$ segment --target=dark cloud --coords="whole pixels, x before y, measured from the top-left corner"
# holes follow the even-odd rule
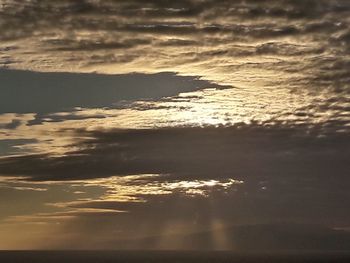
[[[96,74],[45,73],[40,73],[8,70],[0,70],[0,82],[3,83],[2,90],[2,95],[0,99],[0,113],[39,113],[44,114],[50,112],[54,112],[70,110],[76,107],[84,107],[88,108],[101,107],[111,107],[123,101],[132,101],[144,99],[158,99],[169,96],[176,95],[181,92],[192,91],[210,87],[221,87],[207,81],[201,80],[196,77],[184,77],[178,76],[174,73],[160,73],[151,75],[143,74],[110,75]],[[15,128],[20,124],[15,120],[10,124],[6,124],[5,128]]]
[[[14,119],[9,123],[4,123],[6,124],[0,123],[0,129],[15,129],[21,125],[21,121],[22,120]]]
[[[175,39],[170,39],[166,41],[160,42],[159,45],[162,46],[193,46],[200,43],[196,42],[198,41],[191,40],[187,40],[179,39],[173,38]]]
[[[296,222],[307,222],[333,226],[346,225],[349,217],[346,200],[350,198],[348,190],[350,183],[348,176],[349,164],[349,144],[348,131],[337,131],[338,123],[317,126],[276,124],[272,125],[252,124],[243,124],[225,128],[171,128],[142,130],[72,131],[80,142],[73,145],[80,150],[67,152],[62,156],[52,156],[44,154],[7,157],[0,160],[0,171],[3,176],[24,176],[25,180],[33,182],[82,180],[144,174],[164,174],[168,176],[150,178],[128,183],[128,187],[137,190],[130,195],[147,203],[124,202],[109,200],[87,200],[66,205],[72,209],[104,209],[120,211],[128,211],[127,215],[122,215],[120,220],[126,220],[128,226],[141,217],[151,232],[168,219],[190,222],[194,220],[202,227],[208,228],[207,218],[214,214],[226,225],[243,223],[250,219],[252,223],[277,221]],[[166,196],[149,194],[137,191],[138,183],[145,187],[149,184],[159,185],[180,181],[207,180],[227,180],[228,178],[244,181],[244,183],[227,191],[217,190],[210,193],[210,199],[201,196],[194,198],[179,191]],[[162,213],[168,207],[172,207],[176,214],[172,216]],[[176,207],[181,204],[189,204],[185,207]],[[207,207],[209,199],[212,205]],[[157,222],[157,226],[152,226],[153,222]],[[78,139],[80,136],[88,139]],[[108,188],[114,184],[108,183]],[[234,209],[221,209],[226,207]]]
[[[28,126],[35,125],[41,125],[45,123],[56,122],[61,122],[69,120],[78,120],[97,119],[101,119],[106,118],[106,116],[101,114],[85,115],[84,114],[80,115],[79,114],[79,110],[77,109],[73,112],[66,113],[62,115],[58,114],[36,114],[34,118],[26,123]]]
[[[291,56],[295,56],[311,54],[315,54],[324,52],[324,50],[320,48],[319,50],[310,49],[310,48],[300,45],[295,45],[282,43],[274,42],[270,42],[262,44],[256,47],[256,52],[257,54],[268,55],[274,55]]]
[[[22,153],[26,152],[17,146],[23,146],[24,144],[28,144],[35,143],[38,141],[34,139],[3,139],[1,140],[0,141],[0,156],[6,156],[10,154],[24,154]]]
[[[347,1],[258,1],[215,1],[211,0],[199,1],[146,1],[54,1],[46,2],[32,0],[24,4],[17,1],[8,1],[2,6],[1,13],[3,32],[2,36],[3,40],[29,36],[35,32],[46,34],[46,30],[57,29],[63,32],[78,29],[95,31],[100,30],[137,32],[167,34],[217,33],[242,34],[252,37],[276,37],[284,35],[292,35],[300,31],[292,25],[288,25],[281,27],[274,23],[257,25],[252,24],[239,31],[234,28],[234,24],[229,25],[229,18],[233,17],[244,20],[257,19],[264,17],[268,18],[272,23],[275,18],[285,18],[295,21],[302,20],[319,21],[330,16],[331,20],[348,13],[350,8]],[[197,21],[205,20],[212,25],[203,27],[197,26]],[[65,48],[64,43],[57,40],[56,44],[61,48]],[[254,27],[260,28],[261,32],[254,34]],[[221,18],[216,23],[214,17]],[[58,28],[57,20],[61,21]],[[178,20],[174,25],[174,19]],[[110,48],[115,45],[110,44]]]
[[[119,42],[114,42],[112,41],[108,42],[103,39],[99,40],[95,40],[91,41],[87,40],[76,41],[68,39],[67,40],[61,39],[63,40],[50,40],[46,41],[46,45],[57,46],[57,45],[62,46],[54,49],[60,51],[85,51],[98,50],[121,49],[126,49],[135,47],[141,45],[145,45],[150,44],[153,42],[148,39],[127,39],[123,41]]]
[[[330,122],[318,127],[309,127],[305,124],[290,127],[282,125],[271,126],[251,125],[237,125],[230,128],[169,128],[150,130],[118,130],[105,132],[101,131],[89,132],[83,131],[76,133],[77,137],[88,137],[92,139],[76,144],[80,150],[72,152],[62,157],[53,158],[43,155],[31,155],[4,159],[0,165],[3,174],[14,175],[26,175],[35,180],[66,180],[84,178],[91,178],[115,175],[144,174],[150,173],[163,174],[177,174],[202,178],[207,178],[231,175],[241,177],[262,177],[266,176],[279,178],[288,177],[297,178],[305,176],[325,180],[336,178],[343,180],[348,169],[347,160],[348,153],[347,132],[343,130],[343,126],[336,122]],[[329,177],[332,172],[332,166],[337,166],[337,176]]]

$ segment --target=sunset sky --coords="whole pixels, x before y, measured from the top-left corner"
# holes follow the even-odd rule
[[[257,250],[350,250],[350,0],[49,0],[0,0],[0,249],[194,249],[248,251]]]

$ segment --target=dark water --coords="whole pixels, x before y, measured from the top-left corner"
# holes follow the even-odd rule
[[[160,262],[179,263],[194,262],[209,263],[213,262],[254,263],[275,263],[312,262],[339,262],[350,263],[350,253],[329,253],[325,254],[319,253],[313,253],[293,254],[289,253],[269,254],[239,254],[231,252],[199,252],[201,251],[191,252],[161,251],[2,251],[0,254],[0,263],[9,262],[14,263],[18,262],[35,263],[40,263],[44,262],[53,263],[80,262],[84,263],[95,262],[100,262],[104,263],[113,262],[126,262],[130,263],[137,262]]]

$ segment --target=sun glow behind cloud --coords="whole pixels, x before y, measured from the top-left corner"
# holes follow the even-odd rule
[[[272,125],[277,122],[282,123],[299,123],[310,126],[336,119],[345,124],[338,127],[340,132],[347,132],[347,124],[350,120],[349,112],[343,112],[341,108],[346,108],[350,98],[344,96],[342,101],[333,106],[327,106],[327,101],[332,99],[327,92],[320,93],[316,96],[310,96],[307,92],[300,91],[293,93],[285,89],[279,89],[275,87],[264,87],[259,91],[249,88],[238,88],[222,89],[210,88],[193,92],[181,93],[177,96],[169,97],[156,101],[144,100],[128,103],[123,106],[115,108],[96,109],[82,108],[76,109],[71,112],[50,113],[43,117],[27,114],[18,115],[10,114],[2,115],[2,125],[11,125],[13,121],[18,121],[16,129],[1,130],[0,139],[15,140],[22,139],[33,140],[32,142],[17,146],[22,152],[47,152],[53,155],[62,155],[70,151],[77,150],[74,145],[76,140],[87,139],[83,137],[78,137],[70,131],[77,129],[86,129],[92,131],[115,129],[147,129],[167,127],[195,127],[218,126],[232,126],[243,123],[248,124],[254,122],[266,125]]]
[[[115,177],[82,181],[81,184],[88,186],[97,186],[107,188],[106,194],[101,197],[100,201],[136,201],[134,202],[143,201],[147,201],[147,196],[158,195],[165,195],[177,193],[192,196],[200,196],[209,197],[212,192],[225,190],[230,191],[237,185],[243,184],[245,182],[233,179],[217,180],[195,180],[191,181],[185,180],[171,180],[171,176],[151,175],[133,175],[135,176]]]
[[[5,187],[18,192],[43,191],[41,205],[45,207],[48,212],[40,212],[27,215],[21,215],[9,216],[0,226],[0,232],[6,236],[10,233],[4,229],[11,229],[13,236],[17,227],[30,233],[36,233],[30,237],[26,237],[21,241],[14,238],[10,238],[6,245],[16,241],[19,247],[30,248],[43,247],[41,240],[49,235],[57,231],[57,235],[61,232],[63,228],[81,217],[91,217],[100,215],[109,216],[117,216],[121,213],[134,213],[132,203],[140,204],[146,207],[148,202],[155,198],[178,195],[187,198],[202,199],[211,200],[216,194],[230,194],[236,191],[238,187],[245,182],[232,179],[220,179],[216,180],[212,179],[204,180],[174,180],[171,176],[165,175],[145,174],[143,175],[135,175],[122,177],[118,176],[114,177],[88,180],[77,180],[62,182],[28,182],[19,177],[11,177],[3,178],[0,187],[1,188]],[[168,226],[164,226],[162,230],[164,235],[183,233],[188,227],[184,223],[168,221]],[[45,199],[55,193],[55,197],[58,201],[64,193],[70,197],[66,202],[45,202]],[[53,246],[61,246],[60,238],[55,238],[55,241],[46,244]],[[213,222],[213,229],[220,232],[219,222]],[[125,203],[124,208],[113,207],[117,203],[121,204]],[[77,237],[72,233],[70,239],[74,242]],[[32,240],[30,247],[25,242],[27,239]],[[103,208],[104,204],[111,204],[111,207]],[[147,231],[144,233],[141,232],[137,235],[147,235]],[[194,227],[191,231],[197,231]],[[1,213],[9,212],[5,210]],[[93,192],[95,196],[92,198]],[[102,207],[98,207],[100,203]]]
[[[157,247],[179,247],[175,237],[168,239],[168,235],[214,230],[202,240],[210,242],[199,248],[232,248],[232,239],[223,229],[233,225],[284,222],[320,224],[344,229],[348,228],[348,211],[346,202],[349,198],[348,168],[350,121],[349,64],[350,6],[348,0],[245,0],[239,1],[195,0],[164,1],[36,0],[5,0],[0,2],[0,180],[0,191],[5,197],[0,200],[0,235],[6,237],[0,247],[25,247],[31,244],[36,248],[57,247],[80,247],[81,241],[93,239],[86,247],[124,247],[117,240],[158,236],[154,242],[143,242],[137,248],[144,248],[150,243]],[[267,228],[247,243],[252,244],[273,230]],[[44,244],[51,237],[53,244]],[[21,233],[30,233],[22,239]],[[16,234],[11,240],[11,231]]]
[[[340,129],[346,131],[350,118],[348,110],[350,98],[348,91],[348,21],[347,16],[348,2],[340,0],[335,1],[265,1],[258,5],[255,1],[216,2],[211,0],[199,1],[182,1],[165,6],[157,1],[143,4],[121,1],[51,1],[45,4],[34,1],[19,2],[15,1],[3,1],[0,11],[3,41],[0,45],[0,63],[9,68],[45,71],[94,72],[111,74],[136,72],[153,73],[169,71],[188,76],[197,76],[209,82],[221,85],[224,89],[205,87],[200,90],[154,100],[140,99],[122,103],[115,98],[116,107],[110,103],[100,108],[77,106],[80,110],[70,109],[66,112],[53,112],[39,121],[35,113],[21,116],[0,116],[0,127],[8,128],[17,125],[16,129],[2,130],[0,136],[2,140],[34,139],[41,138],[39,142],[16,146],[15,155],[19,152],[49,152],[58,156],[75,149],[67,147],[77,140],[61,130],[88,128],[88,130],[168,127],[183,126],[228,126],[240,123],[265,123],[284,122],[305,123],[311,125],[333,121],[342,122]],[[47,17],[54,16],[63,26],[59,27]],[[27,126],[30,120],[38,121],[36,125]],[[140,86],[140,91],[148,88]]]

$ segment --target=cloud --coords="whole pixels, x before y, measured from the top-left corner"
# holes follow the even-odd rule
[[[143,99],[151,99],[156,100],[164,97],[177,95],[182,92],[187,92],[201,89],[209,87],[216,87],[220,88],[220,86],[192,76],[178,76],[174,73],[167,72],[149,75],[145,74],[106,75],[100,74],[82,74],[60,73],[41,73],[11,70],[0,70],[0,80],[4,85],[2,89],[2,95],[0,99],[0,113],[38,113],[44,115],[51,112],[59,112],[65,110],[71,111],[78,107],[87,108],[95,108],[112,107],[123,102],[130,102]],[[12,120],[11,124],[1,124],[0,128],[10,128],[14,129],[20,125],[20,120]]]
[[[68,240],[72,241],[70,248],[79,248],[83,244],[83,248],[144,249],[228,249],[242,251],[311,250],[334,250],[347,249],[349,242],[349,233],[338,229],[347,226],[349,213],[345,202],[340,201],[348,199],[347,186],[333,188],[334,184],[329,184],[325,187],[319,185],[318,181],[311,178],[295,179],[285,177],[265,180],[255,184],[248,178],[244,183],[226,189],[213,187],[207,195],[194,195],[179,191],[166,194],[150,194],[150,191],[163,190],[162,185],[170,186],[177,182],[185,184],[187,181],[177,181],[173,175],[163,176],[138,176],[132,177],[71,181],[64,184],[57,182],[21,182],[28,187],[48,187],[47,191],[34,193],[43,197],[36,202],[40,208],[46,210],[35,213],[14,215],[6,219],[7,228],[11,229],[18,224],[45,224],[54,230],[60,226],[64,226],[60,234],[69,233]],[[78,189],[83,189],[89,193],[82,197],[73,193]],[[144,200],[120,199],[126,194],[141,198]],[[50,203],[43,208],[41,202],[58,199],[58,203]],[[25,195],[26,205],[33,196]],[[18,191],[16,191],[16,202],[20,202]],[[53,235],[51,241],[57,241],[57,237]],[[106,187],[107,191],[95,190]],[[97,223],[101,224],[99,228],[94,227]],[[98,197],[96,193],[103,194]],[[7,212],[8,208],[1,211]]]
[[[292,87],[298,85],[299,89],[313,90],[333,88],[344,86],[348,91],[347,80],[348,71],[345,65],[342,69],[343,75],[339,81],[339,71],[331,68],[326,73],[322,67],[328,64],[330,59],[340,63],[349,56],[347,18],[350,11],[349,2],[345,0],[319,1],[311,0],[303,1],[277,0],[255,1],[198,0],[170,1],[73,1],[69,0],[44,2],[31,0],[24,3],[14,0],[3,1],[0,11],[0,26],[3,42],[0,46],[0,53],[4,67],[49,71],[128,73],[135,71],[152,73],[165,70],[200,76],[209,80],[232,85],[262,86],[260,81],[256,80],[246,84],[248,71],[252,65],[252,59],[258,68],[267,69],[275,75],[284,73],[286,81],[282,82],[280,78],[271,79],[262,73],[259,77],[279,87]],[[321,78],[326,74],[330,75],[330,81],[315,81],[314,78]],[[267,57],[280,63],[266,61]],[[256,69],[254,75],[260,74]]]
[[[1,149],[0,152],[0,156],[7,156],[13,154],[24,154],[27,152],[23,149],[21,149],[21,146],[25,145],[29,145],[35,143],[39,142],[38,141],[34,139],[1,139],[0,142]]]
[[[85,40],[79,41],[73,41],[68,39],[66,40],[48,40],[48,45],[63,45],[55,50],[60,51],[76,51],[74,50],[81,51],[91,51],[102,49],[100,50],[117,49],[126,49],[135,47],[139,45],[144,45],[151,44],[151,40],[143,39],[127,39],[121,42],[106,42],[103,38],[99,41],[94,40],[94,41]]]
[[[58,29],[56,24],[49,19],[50,16],[60,20],[64,25],[63,30],[67,30],[72,28],[90,30],[102,29],[111,31],[126,30],[144,30],[156,33],[183,32],[193,33],[198,27],[194,26],[198,20],[211,22],[216,27],[211,27],[215,33],[216,29],[224,28],[225,22],[233,18],[242,19],[249,21],[253,19],[266,18],[270,20],[281,18],[293,21],[305,20],[310,21],[319,20],[325,17],[346,14],[350,8],[347,1],[274,1],[217,1],[208,0],[202,1],[178,1],[174,3],[170,1],[148,1],[147,3],[140,1],[53,1],[47,3],[40,1],[28,1],[24,4],[13,0],[4,2],[1,10],[3,25],[5,31],[4,38],[27,36],[34,33],[34,30],[44,31],[50,28]],[[13,28],[5,28],[7,22],[13,22]],[[172,22],[180,26],[171,27]],[[45,25],[42,21],[48,21]],[[221,16],[216,16],[219,12]],[[96,20],[88,19],[92,17]]]
[[[339,133],[336,129],[321,125],[315,126],[275,123],[275,125],[241,124],[233,127],[175,128],[128,130],[75,130],[71,132],[88,139],[75,142],[78,150],[66,152],[64,156],[30,155],[1,158],[0,170],[3,175],[14,176],[9,182],[12,186],[24,188],[47,188],[47,191],[29,191],[33,194],[42,196],[38,203],[37,213],[18,215],[6,222],[12,225],[45,223],[54,229],[61,225],[78,239],[68,238],[72,247],[79,248],[83,241],[94,235],[94,242],[83,242],[85,248],[98,247],[119,248],[182,248],[186,242],[191,242],[191,248],[202,249],[210,247],[243,250],[319,249],[324,250],[342,249],[348,246],[348,233],[331,229],[348,226],[349,211],[345,200],[349,199],[348,157],[350,148],[347,133]],[[225,187],[229,179],[244,182]],[[17,203],[21,199],[18,193],[27,191],[15,191]],[[93,227],[102,219],[104,223],[100,228]],[[81,196],[74,193],[82,190],[87,193]],[[33,197],[26,195],[24,205]],[[151,173],[148,177],[139,174]],[[214,180],[217,185],[210,186]]]
[[[145,128],[187,126],[232,126],[241,123],[266,126],[285,125],[290,129],[295,124],[300,124],[299,130],[316,130],[315,136],[331,136],[348,132],[348,101],[346,86],[329,91],[310,90],[306,92],[295,88],[294,92],[272,88],[246,89],[214,84],[194,76],[179,76],[173,73],[109,75],[97,74],[43,73],[7,70],[2,70],[0,76],[6,85],[1,100],[0,111],[14,113],[1,115],[0,134],[3,140],[17,140],[18,144],[13,145],[12,153],[24,152],[61,155],[78,149],[82,146],[75,143],[82,138],[91,137],[103,130]],[[308,48],[302,45],[287,45],[280,47],[275,41],[257,47],[263,53],[275,52],[276,47],[281,54],[292,52],[308,52]],[[348,63],[330,60],[331,63],[322,66],[325,71],[330,68],[341,72]],[[319,77],[315,75],[312,80],[299,78],[294,81],[301,83],[312,82],[316,84],[325,81],[326,75]],[[221,49],[214,55],[223,57],[231,53]],[[87,128],[91,133],[76,133],[77,130],[83,131]],[[346,81],[346,73],[343,79],[337,74],[339,82]],[[252,63],[251,68],[258,68],[259,64]],[[243,52],[238,45],[236,53]],[[206,56],[212,56],[213,52],[207,52]],[[253,46],[250,52],[256,52]],[[18,112],[28,112],[25,114],[18,114]],[[5,151],[12,150],[7,146]]]
[[[213,0],[147,1],[79,0],[27,1],[5,0],[0,3],[0,63],[4,69],[0,70],[1,90],[0,107],[1,117],[0,131],[1,141],[0,175],[3,180],[1,217],[15,216],[12,227],[23,223],[44,224],[55,230],[61,222],[65,230],[59,236],[77,247],[91,235],[97,243],[86,246],[116,247],[129,246],[178,248],[177,242],[191,241],[198,248],[234,246],[240,249],[285,249],[306,247],[310,249],[339,249],[349,246],[348,234],[332,228],[347,228],[349,215],[345,200],[349,200],[349,74],[349,0],[249,0],[241,1]],[[7,200],[15,202],[20,209],[13,211]],[[147,173],[154,177],[133,178]],[[227,186],[231,179],[240,183]],[[104,223],[95,228],[103,215]],[[2,223],[0,230],[9,234]],[[37,206],[27,206],[32,200]],[[51,71],[70,72],[76,73],[55,73]],[[5,182],[10,175],[12,182]],[[51,72],[40,73],[27,70]]]
[[[98,131],[76,130],[70,131],[82,139],[75,140],[74,150],[67,150],[64,155],[36,154],[0,158],[0,168],[2,176],[21,177],[23,181],[34,184],[57,182],[79,185],[85,185],[84,190],[91,186],[103,189],[103,194],[88,200],[77,200],[76,188],[71,189],[75,200],[50,202],[62,204],[55,209],[107,209],[131,212],[131,217],[124,215],[120,220],[127,218],[128,224],[137,223],[135,215],[149,215],[143,222],[149,225],[150,230],[154,229],[151,222],[167,221],[168,215],[158,214],[168,207],[173,207],[175,212],[182,211],[178,216],[178,220],[188,222],[194,219],[196,213],[204,221],[197,226],[208,227],[208,222],[204,220],[213,213],[223,220],[223,224],[239,224],[253,218],[261,222],[275,220],[298,222],[316,222],[323,225],[340,226],[347,224],[348,212],[345,200],[350,198],[348,188],[350,183],[347,173],[349,166],[348,158],[350,149],[347,133],[337,132],[337,123],[310,127],[304,124],[274,124],[243,124],[227,127],[138,129],[134,130],[111,130]],[[130,176],[143,174],[161,175],[130,180]],[[232,179],[243,183],[224,188],[225,182]],[[184,203],[188,204],[187,208],[175,206]],[[216,181],[217,187],[207,186]],[[221,209],[226,207],[234,207],[235,209]],[[210,201],[213,208],[207,208]]]
[[[43,191],[47,191],[47,189],[46,188],[30,187],[13,187],[0,185],[0,188],[10,188],[15,190],[24,191],[39,191],[39,192]]]
[[[32,155],[4,158],[0,164],[2,173],[10,175],[26,175],[35,180],[64,180],[101,177],[115,175],[150,174],[188,174],[209,177],[231,174],[241,177],[250,176],[277,176],[281,173],[296,177],[298,173],[310,173],[309,176],[326,179],[332,169],[326,164],[330,162],[338,165],[337,176],[344,177],[344,172],[348,168],[346,163],[347,149],[347,135],[331,129],[339,124],[329,124],[325,126],[315,127],[274,125],[276,126],[250,125],[245,124],[224,128],[175,128],[124,130],[96,131],[72,130],[81,138],[90,138],[81,140],[75,146],[75,151],[67,152],[65,156],[54,158],[45,155]],[[306,164],[305,159],[310,160]]]
[[[6,124],[0,123],[0,129],[15,129],[21,125],[21,120],[15,119],[14,119],[9,123],[4,123]]]

